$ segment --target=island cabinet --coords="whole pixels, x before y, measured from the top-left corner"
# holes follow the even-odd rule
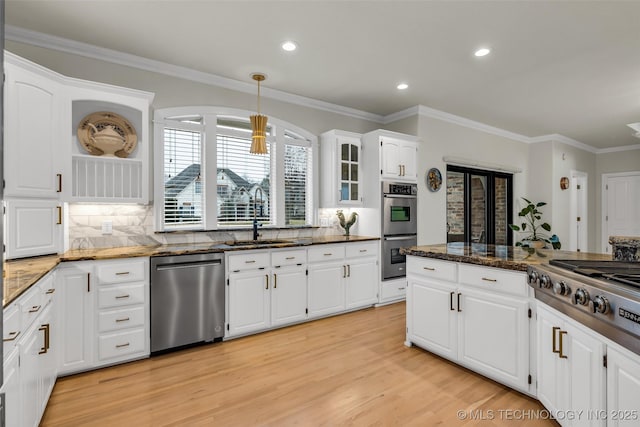
[[[530,318],[530,299],[524,273],[507,271],[499,269],[412,256],[407,256],[407,345],[415,344],[502,383],[525,392],[530,392],[529,342]]]
[[[638,426],[640,417],[640,356],[630,352],[614,343],[607,344],[607,376],[606,397],[607,414],[611,415],[607,426]]]
[[[59,311],[61,332],[65,337],[58,361],[60,376],[141,358],[148,357],[150,349],[149,318],[149,265],[148,258],[126,259],[65,263],[57,269],[57,278],[60,295]]]
[[[227,337],[239,336],[283,325],[305,320],[307,316],[306,249],[293,249],[291,250],[262,250],[227,255],[228,276],[227,281]]]
[[[38,426],[54,385],[57,374],[57,355],[61,340],[56,317],[55,284],[53,279],[54,273],[48,273],[15,301],[4,309],[4,318],[9,329],[4,331],[4,383],[1,391],[5,393],[5,415],[6,425]]]

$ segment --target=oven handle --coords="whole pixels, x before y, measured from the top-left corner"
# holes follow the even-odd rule
[[[392,241],[411,240],[416,239],[416,236],[414,235],[410,236],[402,236],[388,237],[384,237],[384,240],[388,241]]]
[[[383,194],[383,197],[386,198],[390,198],[409,199],[417,199],[417,196],[413,195],[406,195],[388,194]]]

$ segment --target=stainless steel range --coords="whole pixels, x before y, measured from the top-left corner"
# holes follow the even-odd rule
[[[548,265],[528,266],[528,282],[535,290],[535,298],[543,302],[634,352],[640,355],[640,262],[571,260],[551,259]]]

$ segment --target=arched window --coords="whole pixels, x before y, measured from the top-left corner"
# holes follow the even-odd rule
[[[250,226],[255,216],[261,224],[279,227],[313,225],[313,203],[315,199],[313,182],[314,161],[313,154],[318,139],[312,134],[289,123],[270,117],[267,129],[268,155],[250,155],[251,133],[249,119],[250,111],[235,110],[213,107],[183,107],[155,110],[155,197],[156,229],[161,230],[190,229],[209,230]]]

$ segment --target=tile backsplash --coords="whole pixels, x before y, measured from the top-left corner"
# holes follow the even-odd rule
[[[81,204],[69,204],[68,215],[68,249],[82,249],[147,245],[198,243],[252,239],[252,230],[243,230],[160,233],[154,231],[153,205]],[[333,223],[328,227],[299,228],[281,229],[260,229],[261,239],[316,237],[326,235],[342,234],[342,230]],[[109,221],[112,225],[112,234],[106,236],[102,232],[102,224]]]

